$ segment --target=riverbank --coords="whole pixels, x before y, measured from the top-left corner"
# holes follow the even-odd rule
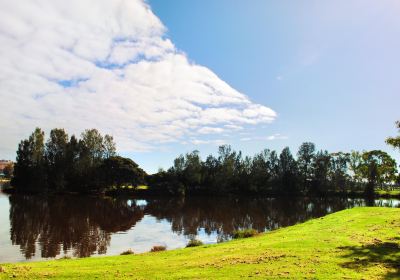
[[[33,279],[42,278],[65,279],[77,278],[84,279],[184,279],[202,278],[207,279],[223,278],[228,279],[246,277],[281,279],[291,278],[296,279],[312,278],[323,279],[386,279],[400,277],[400,271],[398,265],[400,258],[400,209],[382,208],[352,208],[317,219],[247,239],[236,240],[224,243],[163,252],[111,257],[96,257],[72,260],[60,260],[45,262],[10,264],[1,265],[0,279],[7,279],[11,277]]]
[[[271,193],[267,192],[263,193],[235,193],[237,192],[229,193],[213,193],[195,192],[185,195],[189,197],[196,196],[212,197],[219,196],[223,197],[226,196],[235,196],[258,197],[261,195],[265,197],[308,197],[313,198],[332,197],[355,198],[376,199],[383,198],[388,199],[392,198],[396,199],[400,199],[400,189],[392,190],[379,190],[378,188],[372,196],[368,196],[362,191],[333,191],[322,193],[295,193],[291,194],[279,193]],[[116,197],[122,196],[123,197],[180,197],[181,195],[174,193],[168,192],[168,190],[161,191],[152,189],[151,187],[145,185],[141,185],[137,187],[128,186],[116,187],[112,187],[101,192],[73,192],[69,191],[53,192],[47,192],[19,191],[11,186],[3,187],[2,192],[9,194],[13,194],[17,193],[22,194],[53,194],[94,195]]]

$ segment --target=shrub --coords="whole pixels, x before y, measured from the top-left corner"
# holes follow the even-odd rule
[[[121,255],[133,255],[134,253],[134,251],[130,249],[129,249],[125,251],[120,254]]]
[[[166,250],[166,246],[158,245],[160,246],[153,246],[153,249],[152,247],[151,252],[155,252],[164,251]]]
[[[246,230],[241,230],[233,231],[232,236],[233,239],[238,239],[252,237],[258,235],[258,231],[254,229],[244,229]]]
[[[187,247],[194,247],[203,245],[203,242],[199,240],[195,239],[191,239],[186,246]]]
[[[60,258],[58,259],[61,260],[67,260],[71,259],[71,256],[66,255]]]

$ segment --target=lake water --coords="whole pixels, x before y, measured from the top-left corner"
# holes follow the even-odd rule
[[[80,257],[103,255],[117,255],[126,250],[131,249],[138,253],[148,251],[155,245],[163,245],[170,249],[185,247],[188,241],[195,237],[206,243],[214,243],[229,239],[232,232],[237,229],[254,228],[260,231],[267,231],[291,225],[347,208],[366,205],[400,207],[400,201],[396,199],[368,201],[356,199],[330,198],[326,199],[286,198],[250,198],[240,197],[223,198],[219,197],[128,199],[101,198],[76,196],[37,196],[7,195],[0,192],[0,263],[49,259],[65,256]]]

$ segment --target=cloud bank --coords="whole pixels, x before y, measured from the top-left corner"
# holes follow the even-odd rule
[[[230,130],[236,131],[244,126],[272,122],[277,114],[270,108],[251,102],[247,96],[235,90],[209,69],[191,62],[166,36],[166,29],[157,16],[153,14],[148,4],[141,0],[46,0],[26,1],[22,4],[17,1],[1,0],[0,18],[0,129],[2,136],[0,142],[0,155],[13,153],[19,140],[27,135],[37,126],[47,130],[56,127],[64,127],[71,133],[78,133],[86,128],[96,127],[104,133],[112,133],[116,139],[120,151],[141,151],[155,148],[162,143],[183,141],[189,136],[225,133]]]

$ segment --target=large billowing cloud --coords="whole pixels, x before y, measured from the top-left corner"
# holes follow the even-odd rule
[[[165,28],[146,3],[141,0],[40,0],[24,1],[0,0],[0,129],[1,133],[0,154],[13,152],[19,139],[27,136],[37,125],[47,130],[54,127],[63,127],[76,134],[86,128],[98,128],[104,133],[110,133],[115,136],[120,150],[131,151],[151,149],[162,143],[181,141],[190,136],[226,133],[244,126],[272,122],[276,116],[274,111],[264,106],[252,103],[248,97],[232,88],[208,68],[192,63],[165,35]]]

